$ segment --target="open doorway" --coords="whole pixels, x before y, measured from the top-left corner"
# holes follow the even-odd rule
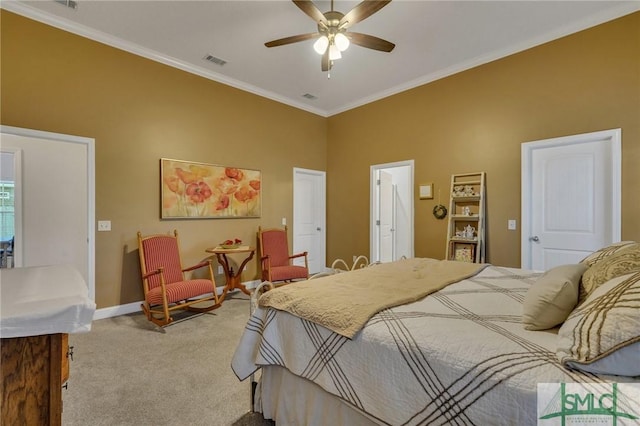
[[[21,233],[21,215],[20,180],[21,151],[16,149],[4,147],[0,153],[0,268],[11,268],[19,264],[16,260],[16,252],[15,247],[16,235]]]
[[[387,262],[406,257],[414,257],[414,206],[413,202],[414,184],[414,160],[408,160],[399,162],[375,165],[371,166],[370,186],[371,194],[370,223],[370,262]]]
[[[95,179],[95,141],[91,138],[6,126],[0,126],[2,142],[2,152],[17,152],[21,159],[13,162],[21,168],[15,172],[15,244],[13,248],[15,267],[24,267],[61,264],[72,265],[80,272],[87,284],[90,298],[95,301],[95,228],[95,201],[94,197]],[[20,205],[21,213],[17,212]]]

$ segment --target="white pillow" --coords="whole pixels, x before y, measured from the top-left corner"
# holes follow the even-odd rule
[[[567,362],[566,366],[575,369],[596,374],[626,376],[640,376],[640,342],[623,347],[613,352],[609,355],[605,357],[587,364],[578,364],[574,362]]]
[[[562,265],[549,270],[536,281],[528,291],[524,299],[522,319],[525,330],[543,330],[552,328],[564,322],[576,306],[578,302],[579,288],[581,276],[587,269],[587,264],[578,264]]]
[[[601,374],[608,374],[626,376],[640,376],[640,271],[611,279],[592,292],[585,301],[574,310],[561,327],[558,334],[557,356],[561,363],[570,368]]]

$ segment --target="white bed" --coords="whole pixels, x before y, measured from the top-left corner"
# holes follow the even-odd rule
[[[541,274],[525,270],[488,266],[474,276],[452,284],[418,301],[386,309],[374,315],[352,339],[333,332],[322,326],[277,309],[258,307],[250,319],[232,360],[232,368],[241,381],[262,368],[257,394],[256,409],[280,425],[324,424],[453,425],[535,425],[539,416],[536,403],[538,383],[585,382],[640,382],[640,377],[605,376],[568,369],[559,361],[556,353],[558,328],[542,331],[525,331],[522,322],[522,304],[528,290]],[[324,285],[321,278],[314,285]],[[403,292],[400,282],[396,291]],[[416,260],[405,260],[409,265]]]

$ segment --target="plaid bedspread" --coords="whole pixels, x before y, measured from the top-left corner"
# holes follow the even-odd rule
[[[372,317],[361,332],[352,340],[334,333],[318,325],[277,310],[258,308],[250,319],[232,360],[232,368],[241,381],[264,365],[278,365],[317,384],[383,424],[398,425],[531,425],[537,424],[536,395],[538,383],[578,382],[603,382],[605,378],[569,370],[561,366],[556,357],[556,331],[526,331],[521,324],[522,303],[527,290],[540,274],[524,270],[489,266],[473,277],[454,284],[417,302],[384,310]]]

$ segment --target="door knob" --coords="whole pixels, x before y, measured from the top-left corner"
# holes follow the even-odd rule
[[[539,237],[537,236],[532,236],[534,237],[530,237],[529,240],[534,242],[538,242],[539,241]]]
[[[316,228],[317,231],[321,231],[321,228],[319,227]]]

